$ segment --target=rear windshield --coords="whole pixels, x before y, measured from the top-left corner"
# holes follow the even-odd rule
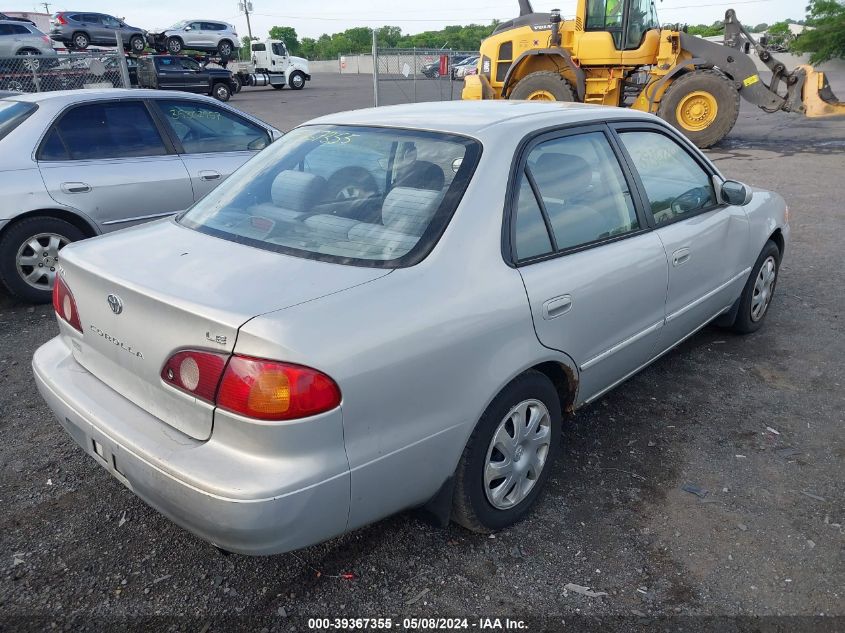
[[[397,267],[412,265],[424,258],[442,234],[464,192],[480,155],[481,147],[476,141],[453,135],[417,131],[345,126],[307,126],[295,129],[258,155],[180,218],[181,224],[213,235],[267,249],[315,259],[362,266]]]
[[[17,127],[22,122],[32,114],[37,108],[35,104],[6,100],[0,100],[0,140]]]

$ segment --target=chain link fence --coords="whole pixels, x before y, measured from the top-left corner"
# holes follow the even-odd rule
[[[477,52],[429,49],[401,49],[377,48],[373,67],[374,97],[377,105],[391,105],[422,102],[460,100],[464,83],[463,78],[465,71],[474,72],[477,65],[469,64],[465,67],[460,63],[477,58]]]
[[[59,90],[90,88],[116,88],[131,87],[130,73],[126,57],[116,51],[92,52],[59,53],[55,55],[24,55],[0,58],[0,90],[16,92],[43,92]]]

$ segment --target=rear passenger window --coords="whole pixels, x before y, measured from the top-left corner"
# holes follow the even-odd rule
[[[518,260],[523,260],[553,252],[549,235],[540,206],[532,190],[528,180],[524,175],[518,193],[516,208],[516,224],[515,228],[516,250]]]
[[[167,150],[144,104],[139,102],[123,102],[119,103],[97,103],[73,108],[61,117],[52,127],[41,147],[38,156],[39,160],[80,160],[154,156],[167,154]]]
[[[535,202],[545,215],[552,230],[554,247],[558,250],[565,250],[634,231],[640,228],[630,191],[620,166],[604,134],[599,131],[551,140],[536,146],[529,155],[526,170],[536,185],[539,199]],[[520,252],[520,245],[537,244],[536,238],[521,237],[520,224],[532,227],[532,231],[538,230],[539,223],[520,219],[521,214],[536,215],[522,199],[527,198],[531,187],[526,189],[523,182],[517,213],[517,230],[516,237],[518,257],[522,259],[528,256]]]
[[[225,110],[201,103],[184,100],[157,100],[156,102],[182,145],[186,154],[260,150],[270,144],[269,134],[261,127]]]
[[[657,132],[638,131],[621,133],[620,136],[639,174],[648,197],[652,213],[657,224],[663,224],[692,215],[700,211],[714,207],[717,203],[714,188],[709,174],[691,157],[689,153],[670,138]]]

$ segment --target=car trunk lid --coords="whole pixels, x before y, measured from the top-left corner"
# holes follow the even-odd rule
[[[332,294],[388,274],[388,270],[336,265],[270,252],[199,233],[168,220],[121,231],[106,238],[95,238],[63,249],[62,274],[76,301],[83,329],[83,338],[73,337],[74,357],[83,367],[138,406],[191,437],[202,440],[211,436],[214,406],[165,384],[160,375],[164,364],[176,352],[187,348],[231,354],[239,327],[253,317]]]

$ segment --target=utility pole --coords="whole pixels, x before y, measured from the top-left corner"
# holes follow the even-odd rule
[[[50,3],[44,2],[40,4],[44,7],[46,13],[50,14]]]
[[[253,11],[253,7],[252,3],[248,0],[242,0],[244,1],[239,3],[239,8],[245,15],[247,24],[248,34],[250,42],[252,41],[252,34],[250,20],[250,12]]]

